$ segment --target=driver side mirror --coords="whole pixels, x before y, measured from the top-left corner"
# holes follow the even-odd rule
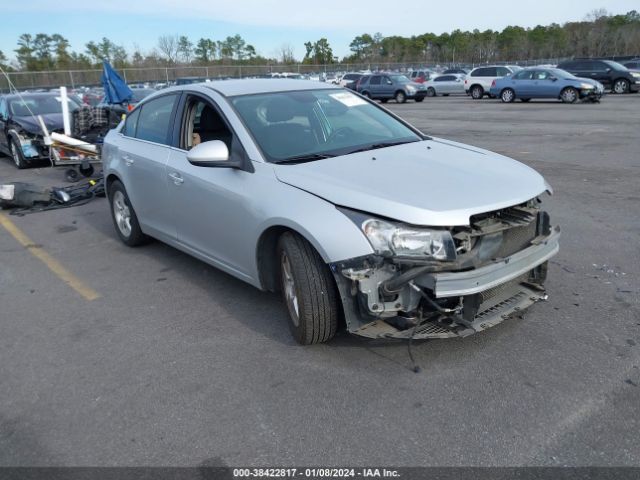
[[[548,78],[550,79],[550,80],[554,82],[558,80],[557,77],[552,76]]]
[[[213,140],[204,142],[192,148],[187,154],[187,160],[192,164],[196,166],[209,167],[226,167],[231,168],[240,166],[236,162],[230,161],[229,151],[226,144],[220,140]]]
[[[611,68],[607,68],[606,71],[608,73],[609,73],[613,70]]]

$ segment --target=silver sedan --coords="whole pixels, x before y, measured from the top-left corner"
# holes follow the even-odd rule
[[[445,74],[431,79],[423,84],[427,89],[427,96],[434,97],[432,96],[442,95],[447,96],[451,94],[465,94],[464,80],[465,76],[460,74]]]
[[[342,318],[349,332],[373,338],[437,338],[463,336],[484,330],[545,297],[546,262],[557,252],[559,231],[540,207],[540,197],[551,188],[536,171],[511,159],[481,149],[429,137],[375,103],[349,90],[316,82],[265,79],[224,81],[171,87],[144,99],[104,141],[103,156],[107,192],[116,233],[127,246],[138,246],[155,237],[258,288],[281,292],[289,315],[292,334],[302,345],[327,341],[334,336]]]

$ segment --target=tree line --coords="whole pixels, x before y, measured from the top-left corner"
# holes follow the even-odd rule
[[[501,31],[487,30],[461,31],[457,30],[439,35],[428,33],[409,37],[395,36],[384,37],[379,33],[372,34],[365,33],[354,38],[350,45],[351,55],[344,59],[349,62],[390,62],[463,63],[477,64],[498,61],[513,61],[535,59],[550,59],[568,57],[590,57],[635,55],[640,54],[640,14],[635,9],[623,15],[610,15],[604,10],[593,10],[583,21],[526,28],[518,26],[508,26]]]
[[[495,61],[523,60],[582,56],[586,57],[640,54],[640,14],[635,9],[625,14],[613,15],[603,10],[594,10],[581,21],[528,28],[509,26],[500,31],[489,30],[455,31],[441,34],[427,33],[407,37],[365,33],[355,37],[349,46],[351,53],[340,61],[348,63],[454,63],[477,64]],[[155,47],[145,53],[136,45],[131,52],[107,38],[86,43],[82,51],[72,50],[69,42],[62,34],[26,33],[18,37],[14,61],[9,61],[6,54],[0,51],[0,65],[7,70],[35,71],[92,69],[100,66],[103,59],[107,59],[117,68],[224,64],[298,64],[290,44],[285,43],[270,57],[261,56],[255,47],[238,34],[220,40],[201,38],[194,41],[183,35],[164,35],[159,38]],[[327,64],[339,61],[326,38],[304,43],[305,53],[302,63],[313,64]]]

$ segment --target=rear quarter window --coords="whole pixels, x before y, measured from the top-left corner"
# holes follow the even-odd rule
[[[135,137],[137,121],[140,113],[140,109],[135,109],[131,114],[127,115],[124,125],[121,132],[124,135],[130,137]]]

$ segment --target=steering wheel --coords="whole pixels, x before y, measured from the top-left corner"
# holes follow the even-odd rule
[[[353,133],[353,129],[351,127],[345,126],[347,127],[342,127],[338,128],[331,133],[327,139],[327,143],[328,143],[340,138],[346,139],[349,135]]]

